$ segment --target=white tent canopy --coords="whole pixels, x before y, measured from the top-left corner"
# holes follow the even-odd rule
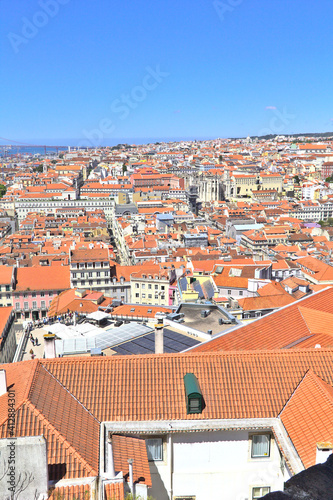
[[[102,321],[102,320],[111,318],[111,315],[106,313],[102,311],[96,311],[87,315],[86,318],[89,320]]]

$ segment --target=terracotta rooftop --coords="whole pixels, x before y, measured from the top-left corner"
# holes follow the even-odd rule
[[[283,423],[303,463],[306,468],[312,465],[316,462],[316,448],[315,444],[322,441],[331,442],[333,434],[333,388],[316,375],[312,370],[309,370],[298,386],[280,415]]]
[[[64,290],[70,288],[70,271],[69,266],[33,266],[35,267],[17,268],[17,277],[16,292],[20,291],[35,290]]]
[[[0,285],[7,285],[11,284],[12,281],[13,271],[14,268],[11,266],[1,265],[0,268]]]
[[[258,319],[248,324],[235,329],[226,334],[215,338],[192,349],[194,350],[204,352],[229,350],[272,349],[283,349],[313,347],[319,343],[323,347],[333,347],[333,288],[328,288],[281,308]],[[320,335],[320,343],[317,336]],[[281,295],[275,298],[280,299]]]
[[[80,249],[73,250],[71,253],[71,262],[79,262],[104,261],[108,261],[108,250],[106,249],[85,249],[87,248],[82,249],[78,248]]]
[[[29,363],[22,362],[9,365],[1,365],[6,369],[7,383],[15,393],[15,407],[16,411],[15,428],[15,436],[23,436],[44,435],[48,444],[48,459],[50,480],[55,479],[96,476],[98,472],[98,459],[99,421],[71,394],[64,387],[42,364],[33,361]],[[8,423],[8,417],[2,409],[1,414],[0,438],[9,436]],[[0,401],[5,401],[7,394],[0,397]],[[0,408],[6,406],[1,403]]]
[[[48,500],[76,500],[80,499],[84,500],[90,498],[91,492],[91,485],[89,484],[84,485],[80,484],[81,485],[73,485],[63,486],[57,487],[53,489],[51,494],[48,498]],[[115,500],[123,500],[124,497],[115,497]],[[108,497],[111,499],[113,500],[113,497]]]
[[[115,473],[123,472],[125,476],[129,474],[129,468],[128,459],[136,457],[133,466],[133,475],[134,481],[139,482],[139,478],[144,478],[144,483],[150,486],[152,485],[145,440],[138,438],[119,435],[112,435],[112,447]]]
[[[277,416],[284,406],[309,368],[329,384],[333,384],[333,350],[316,349],[312,350],[290,350],[263,352],[232,352],[205,354],[198,353],[153,355],[123,356],[95,358],[66,358],[40,361],[48,370],[100,421],[154,420],[224,418],[253,418]],[[187,415],[186,410],[183,376],[190,371],[196,374],[207,406],[202,414]]]
[[[123,482],[119,482],[117,483],[109,483],[105,485],[105,500],[123,500],[125,495]]]
[[[43,359],[3,365],[7,376],[7,384],[16,392],[16,436],[44,434],[47,441],[50,479],[94,476],[98,471],[99,421],[188,420],[256,418],[276,418],[288,406],[309,369],[325,382],[323,392],[331,396],[333,378],[333,349],[273,350],[271,351],[239,351],[204,353],[190,352],[179,354],[124,356]],[[187,414],[183,376],[187,373],[194,373],[197,377],[205,402],[205,408],[201,414]],[[0,437],[8,436],[6,394],[0,397]],[[120,439],[116,446],[126,446]],[[325,304],[331,307],[330,302],[326,296]]]

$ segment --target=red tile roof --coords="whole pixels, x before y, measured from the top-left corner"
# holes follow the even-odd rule
[[[0,285],[7,285],[11,284],[12,280],[13,272],[13,267],[11,266],[1,265],[0,268]]]
[[[327,288],[322,291],[295,302],[248,324],[235,329],[230,332],[197,346],[193,350],[202,352],[221,351],[225,350],[270,349],[304,348],[303,342],[311,338],[311,343],[307,342],[306,347],[314,347],[318,342],[317,334],[325,334],[325,338],[321,335],[322,347],[333,347],[333,288]],[[279,301],[281,296],[277,295]]]
[[[47,441],[49,472],[50,479],[70,478],[96,476],[98,472],[99,452],[99,422],[73,395],[68,392],[42,364],[34,362],[30,363],[15,363],[11,365],[3,365],[6,371],[7,383],[15,393],[15,419],[14,436],[23,436],[44,435]],[[1,417],[0,437],[9,437],[8,416],[2,410]],[[7,395],[3,395],[0,400],[4,402]],[[61,469],[65,463],[65,472]],[[0,408],[6,405],[0,404]]]
[[[124,492],[124,486],[123,482],[118,482],[116,483],[109,483],[105,484],[105,500],[124,500],[125,493]]]
[[[118,356],[95,358],[66,358],[41,361],[46,368],[94,415],[101,421],[128,421],[151,420],[229,418],[261,418],[277,416],[284,406],[306,372],[310,368],[328,383],[333,385],[333,350],[314,349],[312,350],[254,351],[250,352],[194,353],[154,355]],[[206,406],[202,414],[187,414],[186,409],[183,377],[188,372],[196,373],[205,400]]]
[[[51,480],[64,476],[63,463],[66,467],[65,478],[96,476],[98,468],[99,426],[100,421],[188,420],[258,418],[276,418],[292,400],[292,396],[310,369],[328,385],[333,386],[333,349],[314,349],[292,350],[269,351],[239,351],[212,353],[196,353],[126,356],[92,358],[82,357],[47,359],[2,365],[7,375],[7,383],[16,393],[16,417],[15,432],[17,436],[43,434],[47,441]],[[184,381],[185,373],[194,373],[197,377],[205,402],[205,408],[201,414],[187,414]],[[1,416],[0,437],[7,437],[7,394],[0,397],[0,412]],[[116,456],[117,469],[124,466],[118,459],[117,450],[127,448],[132,453],[127,444],[119,440],[116,445]],[[333,389],[326,386],[325,391],[330,394]],[[143,447],[138,455],[143,459]]]
[[[70,288],[70,271],[69,266],[34,266],[36,267],[17,268],[17,278],[16,291],[24,291],[31,290],[29,291],[50,290],[64,290]]]
[[[133,478],[135,482],[143,481],[146,484],[150,486],[152,485],[147,453],[145,440],[138,438],[119,435],[112,435],[112,448],[115,472],[116,474],[122,471],[125,476],[129,474],[129,468],[128,459],[132,458],[134,459],[133,470]]]
[[[85,485],[73,485],[63,486],[57,487],[53,489],[51,494],[48,498],[48,500],[87,500],[91,498],[91,487],[89,483]],[[119,500],[123,500],[124,496],[119,498]],[[118,500],[118,497],[115,497],[115,500]],[[109,497],[111,500],[112,497]]]
[[[333,438],[333,388],[321,379],[311,370],[309,370],[291,397],[281,414],[281,419],[305,467],[308,467],[315,464],[316,460],[316,443],[324,441],[328,442],[332,442]]]

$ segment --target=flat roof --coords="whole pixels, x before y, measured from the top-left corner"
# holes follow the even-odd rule
[[[238,323],[225,323],[219,324],[219,319],[227,321],[231,315],[220,307],[210,304],[206,304],[184,303],[177,309],[177,313],[181,313],[184,314],[182,325],[184,325],[207,334],[207,330],[212,330],[212,334],[213,336],[224,331],[226,331]],[[201,311],[205,310],[209,310],[210,312],[208,316],[204,317],[201,316]]]

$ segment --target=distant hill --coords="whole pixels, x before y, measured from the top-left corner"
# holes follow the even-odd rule
[[[279,134],[288,137],[296,137],[294,138],[301,137],[311,137],[322,138],[333,137],[333,132],[327,132],[323,133],[305,133],[285,134]],[[256,138],[268,140],[269,139],[274,139],[278,134],[268,134],[270,135],[258,136],[250,136],[251,140]],[[245,140],[245,137],[241,138]]]

